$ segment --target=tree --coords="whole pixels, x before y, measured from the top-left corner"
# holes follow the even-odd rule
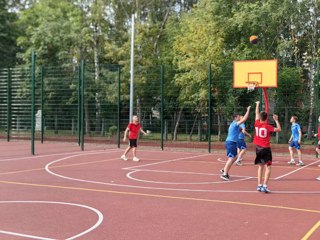
[[[18,50],[16,43],[16,39],[18,35],[18,30],[17,26],[15,22],[17,18],[16,14],[8,11],[8,7],[5,0],[0,0],[0,23],[1,21],[0,30],[0,57],[1,55],[0,64],[0,68],[12,66],[15,64],[16,60],[16,54]]]

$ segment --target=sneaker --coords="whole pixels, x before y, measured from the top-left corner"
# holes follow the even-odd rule
[[[316,180],[320,181],[320,177],[317,177]]]
[[[138,162],[140,161],[140,159],[136,157],[133,157],[133,161]]]
[[[239,160],[238,160],[234,163],[238,166],[242,166],[242,162]]]
[[[224,174],[222,173],[224,173],[224,169],[220,169],[220,173]]]
[[[300,161],[295,165],[300,166],[304,166],[304,163],[301,161]]]
[[[229,181],[230,180],[230,176],[228,175],[229,174],[225,175],[224,174],[220,176],[220,178],[226,181]]]
[[[272,192],[267,188],[269,187],[265,186],[267,187],[261,186],[261,192],[270,193]]]
[[[295,161],[293,160],[291,160],[287,163],[290,164],[294,165],[295,163]]]
[[[122,155],[121,158],[122,160],[127,161],[129,159],[124,155]]]
[[[257,191],[261,192],[263,187],[262,185],[258,185],[257,187]]]

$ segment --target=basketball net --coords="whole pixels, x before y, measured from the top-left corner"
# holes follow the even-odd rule
[[[248,92],[250,92],[254,91],[257,86],[258,86],[258,83],[256,82],[247,82],[247,88]]]

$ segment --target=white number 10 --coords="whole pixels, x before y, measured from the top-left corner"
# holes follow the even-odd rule
[[[267,129],[265,128],[261,128],[255,127],[256,135],[257,136],[261,137],[262,138],[266,138],[267,136]]]

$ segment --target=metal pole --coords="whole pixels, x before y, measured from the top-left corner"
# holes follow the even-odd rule
[[[315,91],[316,107],[315,111],[316,119],[316,131],[318,130],[318,126],[319,124],[318,120],[319,112],[319,78],[320,80],[319,75],[319,61],[317,61],[317,77],[315,87]],[[318,147],[318,137],[316,137],[316,147]],[[316,151],[316,158],[318,158],[318,154]]]
[[[119,149],[120,147],[120,98],[121,94],[120,87],[120,81],[121,67],[122,66],[118,65],[118,96],[117,113],[117,144]]]
[[[161,97],[160,117],[161,123],[161,150],[165,149],[164,148],[164,67],[165,66],[161,65],[160,74],[161,72],[161,87],[160,85]]]
[[[84,88],[85,70],[85,64],[83,59],[81,62],[81,149],[83,152],[84,148]]]
[[[81,142],[81,68],[79,64],[78,69],[78,146],[80,146]]]
[[[132,14],[132,21],[131,19],[132,24],[131,41],[131,51],[130,68],[130,105],[129,122],[133,121],[132,120],[133,112],[133,108],[134,90],[134,34],[135,28],[134,24],[135,24],[134,14]]]
[[[208,152],[211,153],[211,64],[209,64],[208,69],[208,125],[207,123],[208,129]]]
[[[35,133],[35,64],[36,56],[34,50],[32,53],[32,58],[31,77],[31,154],[34,155],[35,151],[34,141]]]
[[[44,74],[44,69],[45,68],[41,67],[40,72],[41,88],[41,143],[43,143],[44,139],[44,93],[43,95],[44,89],[44,80],[43,82]]]
[[[12,101],[12,73],[10,68],[8,68],[8,72],[7,87],[7,142],[11,141],[10,140],[11,125],[11,121]]]

